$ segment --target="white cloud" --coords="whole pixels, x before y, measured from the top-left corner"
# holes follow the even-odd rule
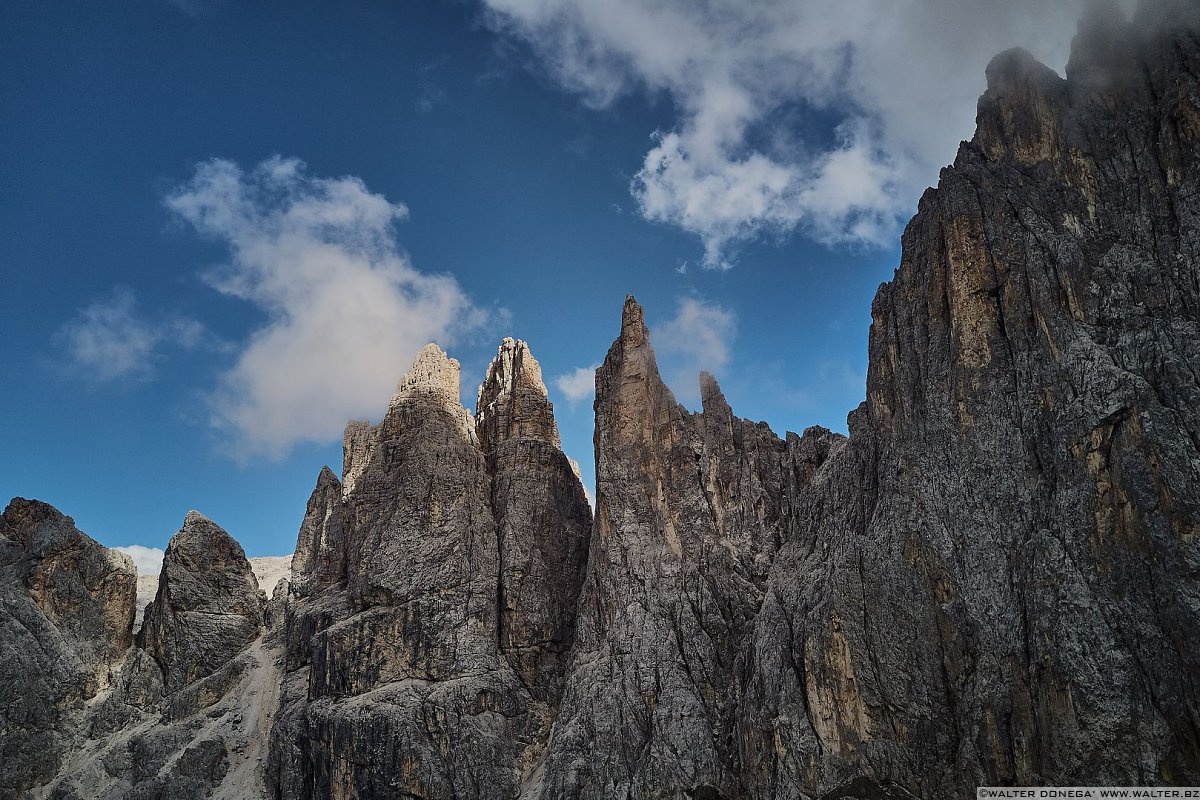
[[[733,244],[763,234],[801,230],[822,243],[877,243],[889,242],[924,187],[936,181],[937,169],[952,160],[958,141],[971,135],[976,99],[984,87],[984,69],[992,54],[1020,44],[1057,68],[1064,63],[1082,0],[894,0],[757,0],[606,0],[484,0],[492,27],[529,42],[559,81],[593,107],[603,107],[622,94],[638,90],[669,96],[678,111],[676,125],[657,134],[630,189],[647,219],[678,225],[703,240],[706,267],[725,267]]]
[[[188,349],[200,346],[220,347],[219,343],[203,325],[195,320],[177,316],[152,318],[138,311],[135,294],[126,287],[116,287],[112,292],[81,309],[73,319],[63,325],[56,334],[56,341],[65,351],[71,365],[85,377],[96,381],[147,380],[153,376],[155,366],[162,356],[161,350],[168,345]]]
[[[594,398],[595,382],[595,372],[599,365],[594,364],[589,366],[577,368],[554,379],[554,385],[566,398],[571,408],[575,408],[582,400]]]
[[[110,380],[147,377],[151,371],[151,359],[159,338],[155,331],[138,317],[136,310],[136,297],[127,288],[117,288],[108,296],[97,300],[79,311],[75,318],[60,328],[57,337],[73,363],[97,380]]]
[[[139,574],[149,574],[156,575],[160,574],[164,553],[163,549],[138,545],[113,547],[113,549],[126,554],[132,558]]]
[[[394,223],[407,216],[405,207],[369,190],[358,177],[322,178],[309,176],[300,160],[272,157],[247,172],[225,159],[200,163],[193,178],[166,198],[166,206],[201,233],[228,245],[230,262],[205,276],[212,288],[255,305],[267,315],[265,324],[251,334],[212,397],[216,423],[233,434],[235,455],[282,457],[298,442],[337,440],[347,419],[379,414],[418,349],[432,340],[447,345],[485,319],[451,276],[422,273],[413,268],[395,240]]]
[[[698,375],[702,369],[716,374],[729,363],[732,342],[736,334],[736,321],[733,312],[719,305],[688,296],[679,301],[674,316],[654,326],[651,330],[651,338],[664,379],[681,402],[694,406],[699,398]]]

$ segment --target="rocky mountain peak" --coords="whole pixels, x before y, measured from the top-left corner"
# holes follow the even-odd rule
[[[1137,43],[1136,31],[1126,17],[1117,0],[1089,0],[1072,41],[1071,54],[1066,69],[1067,78],[1079,87],[1103,85],[1121,77],[1137,74],[1140,66],[1134,56]]]
[[[662,380],[644,318],[644,311],[632,295],[628,295],[623,306],[620,334],[610,348],[597,373],[596,400],[598,435],[626,438],[652,438],[655,429],[681,412],[673,395]]]
[[[715,376],[706,371],[702,371],[699,376],[702,410],[705,415],[712,415],[724,417],[732,414],[731,409]]]
[[[476,427],[484,452],[490,452],[507,439],[524,437],[539,439],[559,447],[559,436],[547,390],[543,381],[541,367],[531,353],[526,342],[506,336],[488,368],[484,382],[480,385],[476,413]]]
[[[0,516],[0,797],[26,797],[25,790],[48,781],[85,733],[83,720],[86,704],[112,683],[113,675],[131,642],[136,592],[136,572],[130,558],[107,549],[77,529],[72,519],[46,503],[15,497]]]
[[[108,669],[131,643],[136,587],[136,569],[127,555],[105,548],[77,529],[73,520],[42,501],[14,498],[0,517],[0,568],[20,580],[26,595],[60,634],[83,658],[83,668],[92,674],[84,693],[93,692],[106,681]]]
[[[401,380],[389,406],[389,412],[383,424],[385,428],[393,427],[396,410],[405,405],[409,410],[403,416],[422,408],[437,408],[449,415],[460,435],[467,441],[475,441],[475,425],[471,414],[462,406],[460,393],[461,385],[461,366],[459,360],[449,357],[437,344],[429,343],[419,351],[411,367]],[[354,431],[347,430],[347,437],[355,436],[353,443],[359,447],[357,456],[349,456],[350,460],[368,455],[381,432],[372,432],[356,427]],[[348,475],[351,486],[357,481],[354,473],[362,471],[352,469]]]
[[[1010,157],[1020,163],[1031,164],[1057,157],[1059,112],[1066,91],[1063,79],[1024,49],[1014,48],[1001,53],[992,59],[987,69],[987,89],[978,102],[976,134],[973,141],[992,161]]]
[[[325,465],[320,472],[314,489],[308,502],[305,515],[301,525],[291,566],[291,594],[301,597],[343,579],[345,575],[347,553],[343,532],[340,502],[344,494],[343,485],[329,467]]]
[[[636,347],[648,341],[649,335],[644,320],[644,311],[642,307],[636,300],[632,294],[628,294],[625,299],[622,311],[621,333],[618,341],[631,347]]]
[[[212,520],[197,510],[189,510],[186,514],[182,531],[191,532],[218,527]]]
[[[393,402],[397,399],[422,395],[433,395],[458,403],[460,390],[461,364],[455,359],[451,358],[436,343],[429,343],[419,351],[411,367],[399,383]]]
[[[163,671],[164,683],[168,690],[176,690],[217,670],[257,638],[261,630],[266,601],[243,549],[225,530],[199,512],[191,511],[186,515],[183,526],[171,539],[165,552],[155,599],[145,611],[143,626],[138,636],[139,644],[153,656]]]
[[[923,198],[903,237],[900,266],[873,302],[865,401],[849,418],[850,438],[816,427],[780,438],[764,424],[735,417],[713,375],[700,374],[703,411],[689,414],[662,383],[640,305],[626,297],[619,332],[596,376],[596,519],[558,439],[540,368],[522,341],[504,340],[478,393],[479,423],[459,404],[459,365],[433,344],[421,351],[380,423],[347,425],[342,479],[321,469],[299,532],[292,581],[273,601],[263,637],[263,600],[241,547],[205,516],[191,512],[167,549],[158,591],[135,647],[128,648],[133,571],[48,505],[15,499],[0,520],[0,797],[344,798],[422,797],[431,800],[964,798],[978,785],[1193,785],[1200,780],[1200,650],[1200,479],[1200,26],[1184,31],[1200,4],[1147,0],[1130,24],[1099,2],[1084,21],[1065,81],[1021,50],[994,59],[975,134]]]

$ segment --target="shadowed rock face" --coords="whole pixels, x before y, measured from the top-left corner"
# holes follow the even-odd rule
[[[531,695],[538,699],[556,702],[561,691],[567,650],[574,639],[576,604],[586,562],[592,515],[577,474],[559,447],[559,436],[539,367],[525,342],[505,338],[481,387],[477,410],[477,431],[491,481],[491,506],[497,527],[500,579],[498,596],[500,649]]]
[[[72,520],[45,503],[15,497],[0,517],[0,780],[0,796],[13,797],[51,778],[84,732],[80,728],[86,702],[106,686],[131,640],[136,597],[136,571],[129,557],[107,549],[76,529]]]
[[[734,418],[714,378],[702,376],[703,414],[692,414],[677,403],[660,378],[640,307],[629,297],[624,308],[621,333],[597,374],[596,414],[597,504],[588,578],[580,602],[576,647],[542,780],[541,797],[645,797],[689,791],[713,797],[735,794],[738,777],[730,770],[735,747],[736,696],[731,691],[766,585],[771,562],[786,533],[787,498],[803,478],[792,467],[800,439],[780,440],[765,426]],[[815,428],[806,440],[832,443],[840,438]]]
[[[901,267],[874,303],[866,404],[851,416],[851,438],[799,495],[791,540],[776,560],[745,673],[740,767],[751,797],[816,791],[858,771],[892,779],[922,796],[961,797],[977,784],[1190,784],[1200,779],[1197,638],[1200,634],[1200,384],[1200,245],[1198,143],[1200,52],[1193,5],[1191,21],[1176,16],[1167,30],[1146,20],[1132,27],[1104,9],[1083,24],[1065,82],[1018,50],[993,61],[975,135],[924,198],[905,234]]]
[[[170,541],[164,557],[156,598],[146,611],[138,642],[162,668],[166,690],[175,691],[197,679],[211,674],[260,636],[266,601],[241,546],[221,528],[198,512],[187,513],[183,527]]]
[[[664,390],[636,303],[627,302],[621,331],[597,378],[597,505],[589,575],[580,604],[576,650],[538,791],[539,797],[963,797],[979,784],[1194,783],[1200,774],[1197,638],[1200,634],[1200,385],[1200,231],[1197,218],[1200,50],[1194,11],[1132,26],[1101,4],[1082,25],[1066,81],[1018,50],[996,58],[979,109],[979,131],[924,199],[905,235],[902,265],[874,301],[867,402],[850,416],[848,441],[817,430],[785,443],[732,418],[711,378],[703,380],[704,413],[691,416]]]
[[[239,545],[215,524],[192,511],[166,550],[157,597],[135,644],[133,633],[137,575],[128,556],[106,549],[75,529],[72,521],[46,504],[17,498],[0,519],[0,676],[0,796],[65,800],[92,798],[242,798],[266,795],[260,766],[282,679],[273,652],[280,644],[261,638],[264,601]]]

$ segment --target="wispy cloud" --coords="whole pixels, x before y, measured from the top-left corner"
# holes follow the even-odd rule
[[[309,175],[300,160],[273,156],[247,172],[228,160],[215,159],[198,165],[193,178],[166,197],[167,207],[201,234],[226,244],[230,262],[204,276],[213,289],[257,306],[267,319],[239,349],[235,363],[221,378],[211,398],[215,424],[230,433],[237,457],[282,457],[298,442],[336,440],[347,419],[378,414],[418,349],[431,340],[447,345],[484,322],[487,315],[474,306],[453,277],[420,272],[412,266],[395,239],[394,224],[407,216],[405,207],[371,191],[356,177],[322,178]]]
[[[875,244],[890,242],[924,186],[935,181],[938,167],[952,160],[959,139],[969,136],[988,58],[1008,46],[1023,45],[1056,67],[1063,64],[1082,0],[1048,3],[1037,0],[898,0],[894,2],[802,0],[716,0],[700,3],[684,0],[484,0],[492,27],[529,44],[559,82],[596,109],[633,90],[666,94],[679,110],[675,125],[656,133],[630,188],[644,218],[681,226],[703,240],[705,267],[728,267],[736,243],[764,234],[800,230],[824,244]],[[798,125],[796,120],[819,119],[818,124]]]
[[[165,349],[172,347],[188,349],[203,345],[220,348],[221,344],[199,321],[181,316],[153,317],[139,310],[135,294],[127,287],[117,287],[111,292],[81,309],[74,318],[60,327],[55,336],[56,343],[62,348],[73,371],[87,379],[100,382],[121,381],[142,381],[151,379]]]
[[[593,365],[577,368],[567,373],[557,376],[553,382],[558,391],[566,398],[571,408],[577,407],[580,402],[594,397],[595,383],[595,372],[598,367],[597,363]]]
[[[664,378],[679,400],[688,405],[695,406],[699,399],[698,374],[702,369],[717,374],[728,364],[733,340],[736,334],[736,319],[733,312],[719,304],[692,297],[685,297],[679,301],[673,316],[653,326],[651,330],[651,338]]]
[[[161,568],[164,555],[163,549],[139,545],[116,546],[113,549],[126,554],[133,560],[139,574],[150,574],[157,575],[161,572]]]

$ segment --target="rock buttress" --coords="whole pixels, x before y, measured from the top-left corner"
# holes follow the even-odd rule
[[[110,684],[132,640],[137,574],[129,557],[100,545],[75,527],[74,522],[46,503],[15,497],[0,516],[0,667],[0,795],[15,797],[53,777],[84,734],[85,704]]]
[[[1000,55],[990,66],[976,134],[923,199],[904,236],[901,266],[874,301],[866,404],[851,416],[851,439],[816,474],[794,504],[794,531],[776,561],[750,653],[740,725],[742,781],[750,797],[815,796],[857,776],[900,784],[919,797],[961,797],[977,785],[1109,785],[1190,784],[1200,780],[1200,653],[1189,643],[1200,640],[1200,173],[1200,52],[1194,3],[1166,16],[1161,3],[1146,3],[1132,25],[1102,3],[1082,24],[1065,81],[1019,50]]]
[[[138,644],[153,656],[162,669],[167,691],[172,692],[216,671],[258,638],[262,631],[266,601],[241,546],[218,525],[196,511],[187,513],[183,527],[169,542],[163,561],[156,598],[146,610],[144,623],[138,637]]]
[[[491,481],[491,504],[496,521],[500,559],[499,632],[501,651],[534,697],[556,702],[561,691],[567,650],[573,642],[577,601],[586,565],[592,517],[580,479],[559,446],[559,436],[539,365],[524,342],[505,338],[481,386],[476,416],[478,433]]]

